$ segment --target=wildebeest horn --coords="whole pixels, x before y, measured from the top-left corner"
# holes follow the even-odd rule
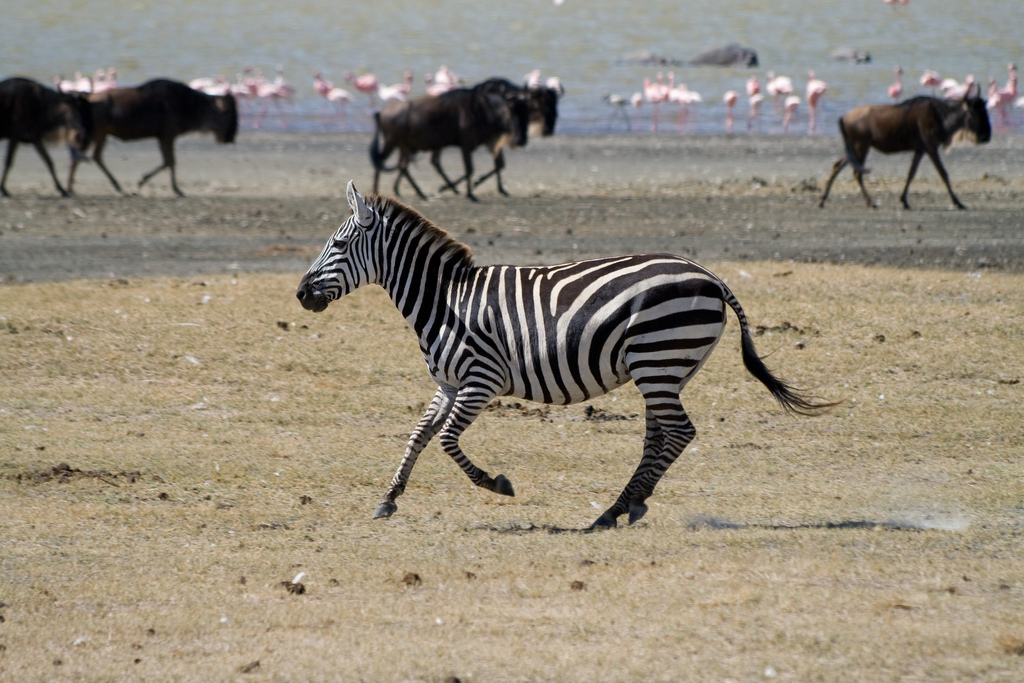
[[[350,180],[347,186],[347,197],[349,205],[358,224],[362,226],[367,227],[372,223],[372,213],[365,204],[363,197],[359,194],[354,185],[354,181]]]

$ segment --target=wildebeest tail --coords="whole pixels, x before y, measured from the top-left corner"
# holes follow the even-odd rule
[[[396,170],[397,166],[388,168],[383,165],[386,159],[383,155],[380,148],[380,111],[374,112],[375,130],[374,135],[369,150],[371,162],[375,170],[382,172],[390,172]]]
[[[745,314],[738,301],[729,289],[723,283],[724,299],[736,314],[740,325],[742,357],[746,369],[767,388],[780,405],[789,412],[805,415],[816,415],[837,405],[842,402],[823,402],[814,397],[807,396],[782,379],[773,375],[763,362],[756,352]]]
[[[860,160],[858,160],[846,130],[844,122],[841,116],[838,123],[841,134],[843,138],[848,162],[855,172],[863,174],[869,173],[870,169],[864,166]]]

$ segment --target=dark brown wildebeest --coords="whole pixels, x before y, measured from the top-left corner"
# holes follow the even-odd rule
[[[10,197],[5,185],[19,143],[33,144],[49,171],[60,196],[69,197],[70,185],[67,191],[61,185],[56,175],[52,161],[44,146],[45,140],[64,135],[73,155],[81,156],[90,143],[92,135],[91,111],[88,102],[81,96],[56,92],[35,81],[24,78],[10,78],[0,82],[0,139],[9,138],[2,178],[0,178],[0,194]]]
[[[95,139],[95,145],[92,158],[119,192],[124,191],[103,162],[102,155],[107,136],[111,135],[125,141],[154,137],[158,139],[163,160],[162,164],[142,177],[138,184],[140,188],[157,173],[165,168],[170,170],[172,190],[179,196],[184,196],[176,182],[173,142],[177,136],[194,131],[214,133],[218,143],[233,143],[237,132],[238,122],[236,102],[232,94],[214,96],[199,92],[182,83],[165,79],[155,79],[136,87],[120,88],[87,96],[91,104]],[[68,180],[69,191],[72,185],[77,164],[73,161]]]
[[[467,197],[476,202],[472,189],[472,152],[481,145],[486,145],[494,158],[498,188],[501,193],[507,195],[501,183],[500,172],[505,163],[499,151],[505,146],[520,146],[526,144],[529,115],[527,104],[521,96],[502,97],[475,87],[455,89],[434,97],[429,96],[405,102],[392,102],[375,115],[376,129],[369,151],[374,170],[374,193],[378,188],[380,172],[398,169],[398,174],[394,186],[395,196],[399,195],[399,185],[403,175],[422,199],[426,197],[408,173],[408,165],[415,151],[431,151],[431,163],[445,181],[445,187],[457,192],[455,183],[465,179]],[[448,178],[440,164],[442,148],[453,146],[461,148],[466,175],[454,182]],[[384,165],[388,157],[397,148],[399,152],[398,167],[387,169]]]
[[[945,185],[954,204],[961,209],[966,208],[954,194],[946,171],[939,157],[939,148],[948,146],[957,136],[972,140],[977,144],[986,143],[991,139],[991,128],[984,100],[979,96],[971,96],[970,88],[963,99],[955,102],[924,96],[915,97],[898,104],[857,107],[840,118],[839,126],[847,153],[835,162],[818,207],[823,207],[835,177],[847,164],[851,165],[865,202],[872,208],[876,207],[865,188],[862,176],[869,171],[863,164],[869,150],[873,147],[886,154],[913,150],[914,155],[901,199],[903,206],[908,209],[907,192],[923,155],[929,156]]]

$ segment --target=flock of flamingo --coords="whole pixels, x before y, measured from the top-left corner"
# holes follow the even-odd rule
[[[776,113],[782,116],[782,131],[787,134],[795,115],[805,100],[808,108],[808,134],[816,131],[817,111],[829,85],[809,71],[803,99],[796,94],[792,78],[768,72],[764,89],[756,76],[749,77],[745,86],[748,106],[747,129],[752,131],[758,123],[764,101],[771,98]],[[221,76],[197,78],[189,82],[190,86],[207,94],[220,95],[230,93],[240,100],[259,103],[253,115],[252,126],[258,129],[271,106],[292,101],[297,89],[286,81],[279,65],[275,79],[269,80],[258,70],[246,66],[233,83]],[[683,126],[691,114],[691,107],[704,101],[702,96],[682,83],[677,84],[674,72],[658,73],[655,80],[644,78],[642,89],[629,98],[605,92],[604,100],[614,106],[631,130],[627,107],[638,109],[646,104],[652,108],[651,127],[657,133],[662,105],[676,105],[676,127]],[[405,100],[412,95],[413,74],[404,71],[402,83],[383,85],[373,73],[356,74],[346,70],[343,77],[353,90],[366,97],[372,110],[391,100]],[[997,125],[1008,127],[1011,123],[1011,108],[1024,109],[1024,98],[1018,94],[1016,65],[1010,62],[1008,82],[1001,88],[993,77],[988,80],[987,106]],[[113,66],[85,77],[77,71],[72,79],[53,78],[54,87],[64,92],[100,93],[117,87],[117,72]],[[926,70],[919,79],[920,85],[947,99],[960,99],[977,84],[973,75],[968,75],[963,82],[941,76],[933,70]],[[348,106],[358,96],[328,80],[318,71],[313,74],[313,90],[333,105],[337,115],[344,117]],[[443,64],[437,71],[424,77],[425,94],[435,96],[465,84],[464,80]],[[727,90],[721,97],[726,109],[724,126],[726,132],[732,132],[735,120],[734,111],[741,94],[735,90]],[[557,76],[543,80],[539,70],[533,70],[522,78],[527,88],[548,87],[565,92]],[[903,68],[895,66],[895,80],[887,89],[887,95],[896,103],[904,96]]]
[[[653,131],[657,133],[661,104],[678,104],[676,124],[678,128],[690,116],[690,106],[704,101],[699,93],[689,90],[685,84],[676,85],[674,72],[668,72],[667,76],[658,72],[655,82],[645,77],[642,91],[635,92],[628,100],[620,95],[604,93],[604,100],[617,108],[630,128],[629,118],[625,111],[628,105],[638,109],[647,104],[652,105],[651,126]],[[792,78],[768,72],[763,94],[758,77],[750,77],[745,84],[748,101],[747,128],[752,130],[761,114],[762,103],[769,97],[775,104],[775,109],[782,114],[782,131],[787,134],[793,118],[803,101],[794,91]],[[1016,66],[1010,62],[1008,82],[1002,87],[998,86],[995,78],[990,77],[986,105],[997,124],[1007,127],[1011,124],[1010,108],[1024,109],[1024,98],[1018,94]],[[932,97],[941,92],[944,98],[952,100],[962,99],[976,83],[974,76],[969,74],[962,83],[953,78],[943,78],[934,70],[925,70],[920,79],[921,85],[932,90]],[[808,133],[813,134],[816,129],[816,115],[822,98],[829,88],[828,84],[815,76],[814,70],[808,72],[805,94],[808,111]],[[728,90],[721,96],[726,108],[725,131],[732,132],[734,125],[734,109],[741,96],[736,90]],[[887,94],[895,103],[903,98],[902,67],[895,66],[896,81],[887,87]]]

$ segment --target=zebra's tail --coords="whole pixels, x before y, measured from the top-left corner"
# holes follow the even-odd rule
[[[369,153],[372,165],[377,172],[391,172],[397,169],[397,166],[388,168],[384,166],[386,158],[382,153],[380,146],[380,111],[374,112],[375,130],[373,138],[369,149]]]
[[[784,380],[773,375],[758,355],[755,348],[744,311],[731,291],[723,284],[725,300],[736,314],[740,325],[742,357],[746,369],[767,388],[780,405],[789,412],[804,415],[817,415],[838,405],[843,401],[827,402],[819,400],[818,397],[807,396]]]

